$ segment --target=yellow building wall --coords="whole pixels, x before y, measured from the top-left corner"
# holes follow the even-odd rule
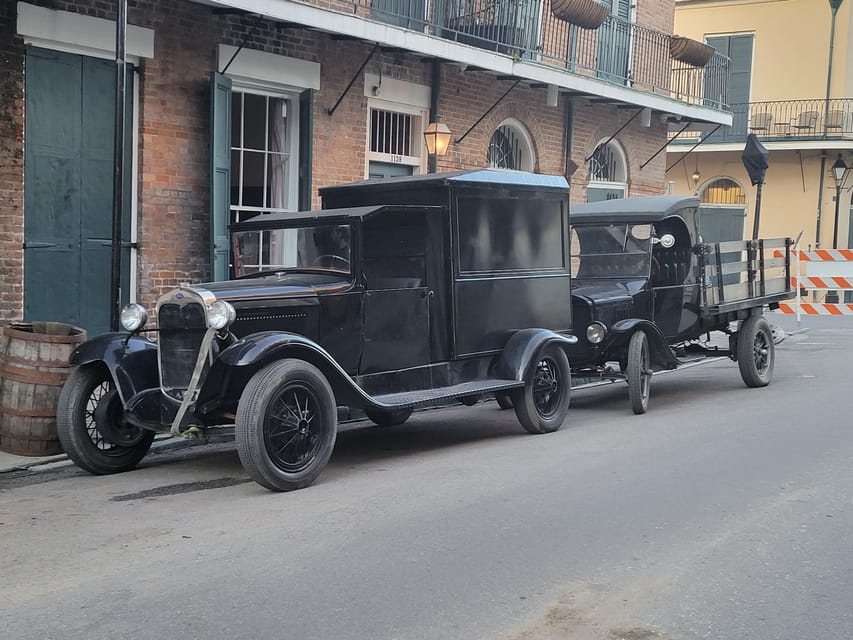
[[[801,248],[814,247],[817,222],[818,197],[820,177],[820,151],[814,150],[772,152],[762,193],[759,237],[795,237],[802,231]],[[751,237],[754,221],[756,188],[751,185],[741,159],[741,151],[727,152],[693,153],[667,173],[667,180],[672,181],[674,193],[686,195],[701,190],[715,179],[728,178],[740,184],[746,196],[747,215],[744,226],[744,238]],[[827,175],[823,186],[820,240],[822,249],[831,247],[834,221],[835,184]],[[839,208],[838,247],[847,247],[851,201],[851,191],[842,191]],[[701,176],[697,187],[693,187],[692,174],[697,167]],[[828,158],[826,164],[827,171],[836,158]],[[669,154],[675,160],[679,155]]]
[[[676,0],[675,33],[702,41],[708,36],[750,33],[755,34],[751,80],[751,101],[823,99],[826,95],[831,19],[831,9],[827,0]],[[837,156],[838,148],[830,142],[826,149],[770,150],[770,163],[762,195],[760,237],[797,236],[803,230],[801,247],[815,246],[820,210],[820,247],[831,248],[835,214],[835,184],[829,171]],[[712,153],[700,147],[665,174],[675,193],[686,194],[696,191],[690,176],[698,164],[700,175],[699,191],[713,179],[728,177],[743,186],[746,196],[748,213],[744,227],[744,237],[751,237],[756,195],[741,161],[742,144],[738,150]],[[853,98],[853,55],[851,37],[853,30],[853,0],[843,0],[836,17],[830,98]],[[848,247],[851,191],[842,191],[838,220],[838,247]],[[684,154],[681,150],[667,154],[668,167]],[[822,152],[826,154],[823,185],[820,180]],[[845,149],[844,157],[851,165],[851,152]],[[849,175],[847,184],[853,184],[853,175]]]
[[[825,97],[829,55],[831,12],[828,0],[731,0],[727,1],[677,0],[674,33],[702,41],[708,36],[755,33],[751,101],[788,100]],[[846,61],[850,59],[851,1],[842,1],[836,18],[831,97],[847,97],[853,94],[853,65],[848,68]]]

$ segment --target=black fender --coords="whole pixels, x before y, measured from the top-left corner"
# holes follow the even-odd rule
[[[617,347],[622,347],[627,344],[634,332],[640,330],[646,334],[649,344],[650,356],[654,367],[665,369],[672,369],[678,366],[678,360],[669,345],[665,337],[655,323],[645,319],[633,318],[618,321],[611,326],[604,347],[604,351],[611,352]]]
[[[98,363],[103,364],[109,371],[120,397],[125,406],[130,399],[146,390],[153,389],[159,390],[160,385],[156,343],[147,338],[134,334],[115,332],[100,335],[83,343],[74,350],[70,357],[70,365],[83,366]]]
[[[505,346],[500,356],[495,372],[498,378],[511,379],[521,382],[527,379],[530,367],[536,365],[538,355],[544,347],[553,343],[559,344],[566,352],[567,358],[570,354],[567,347],[577,343],[577,338],[571,335],[561,334],[547,329],[531,328],[517,331],[511,337]]]
[[[384,404],[378,403],[365,393],[328,352],[316,342],[298,334],[268,331],[251,334],[242,338],[222,351],[213,368],[224,367],[248,368],[252,373],[271,362],[287,358],[300,359],[313,365],[321,371],[332,387],[338,403],[358,407],[386,408]],[[240,380],[248,380],[248,376],[240,376]]]

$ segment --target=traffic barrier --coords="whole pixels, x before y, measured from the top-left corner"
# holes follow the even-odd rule
[[[790,276],[793,288],[799,292],[832,291],[836,292],[853,291],[853,249],[822,249],[805,251],[796,249],[790,253],[796,260],[795,275]],[[826,302],[801,302],[801,294],[795,303],[780,303],[779,310],[786,314],[827,315],[832,316],[853,315],[853,304]],[[779,252],[774,257],[780,257]]]

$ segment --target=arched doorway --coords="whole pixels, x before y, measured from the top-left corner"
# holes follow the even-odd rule
[[[743,239],[746,214],[746,195],[742,187],[735,180],[725,177],[711,179],[700,191],[700,232],[704,242],[722,242]]]

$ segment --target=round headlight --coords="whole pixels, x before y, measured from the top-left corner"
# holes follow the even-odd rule
[[[607,332],[606,326],[599,322],[593,322],[586,328],[586,336],[588,341],[593,344],[598,344],[603,340]]]
[[[233,323],[236,318],[236,311],[230,303],[222,300],[219,300],[210,305],[207,313],[208,323],[210,327],[218,330],[223,329]]]
[[[145,325],[148,319],[147,313],[144,307],[137,303],[132,303],[125,306],[120,313],[120,322],[123,328],[127,331],[133,332]]]

